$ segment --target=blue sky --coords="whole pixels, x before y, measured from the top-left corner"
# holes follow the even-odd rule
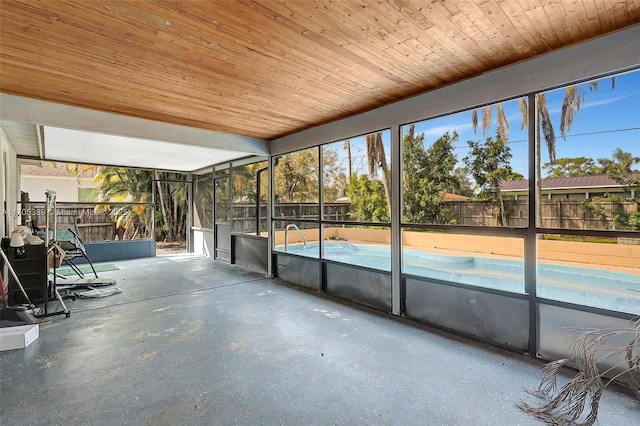
[[[640,70],[615,76],[615,89],[611,89],[611,78],[606,78],[599,81],[598,91],[591,91],[586,83],[579,86],[584,90],[585,97],[579,112],[574,115],[574,121],[565,141],[561,136],[559,127],[562,102],[564,97],[565,88],[546,92],[547,103],[556,135],[556,158],[571,157],[590,157],[596,160],[604,157],[609,158],[617,147],[640,157]],[[481,125],[475,135],[473,131],[470,111],[416,123],[416,133],[424,132],[427,146],[447,131],[457,131],[459,135],[456,152],[461,167],[462,159],[468,152],[467,140],[482,140],[496,133],[496,112],[494,107],[492,125],[487,135],[483,137]],[[514,170],[527,177],[527,129],[520,130],[522,119],[517,101],[502,103],[510,126],[509,141],[513,156],[511,164]],[[354,172],[365,172],[366,152],[364,137],[351,139]],[[391,152],[389,144],[389,130],[383,133],[387,155]],[[549,161],[546,146],[543,141],[542,154],[542,163]],[[343,157],[344,150],[338,149],[340,160],[346,164],[346,157]],[[338,142],[333,146],[342,148],[343,142]]]
[[[560,136],[560,117],[565,88],[546,92],[547,105],[556,134],[556,158],[573,157],[609,158],[617,147],[640,157],[640,71],[618,75],[615,79],[615,89],[611,90],[611,78],[600,80],[597,91],[591,91],[586,83],[580,85],[585,95],[580,111],[575,114],[573,124],[565,140]],[[496,112],[494,107],[491,130],[484,137],[480,127],[475,135],[471,123],[471,112],[465,112],[423,122],[416,125],[416,132],[425,131],[425,143],[430,144],[442,134],[447,131],[457,130],[460,136],[456,151],[459,161],[468,153],[467,140],[483,140],[488,136],[494,136],[496,132]],[[509,145],[513,154],[512,168],[527,177],[527,130],[520,130],[522,117],[516,100],[502,104],[509,123]],[[541,154],[543,164],[548,161],[547,145],[543,143]]]

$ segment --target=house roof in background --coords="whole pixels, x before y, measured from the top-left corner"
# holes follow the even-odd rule
[[[579,189],[600,188],[623,187],[625,186],[606,175],[591,175],[587,176],[571,177],[549,178],[542,178],[541,185],[542,190],[561,189]],[[528,178],[521,180],[502,181],[501,187],[501,191],[524,191],[528,190]]]
[[[23,164],[20,168],[22,176],[35,177],[55,177],[78,178],[92,179],[96,173],[96,169],[88,170],[83,170],[81,166],[77,175],[67,170],[63,163],[44,162],[42,166],[36,165],[27,165]]]
[[[471,198],[463,195],[451,193],[444,193],[444,200],[447,201],[466,201],[470,199]]]

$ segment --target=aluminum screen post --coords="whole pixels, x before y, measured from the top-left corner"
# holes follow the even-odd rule
[[[268,191],[267,216],[267,232],[268,246],[267,269],[267,278],[273,278],[273,249],[274,235],[272,218],[273,216],[275,203],[274,166],[274,157],[270,156],[268,160]]]
[[[186,253],[193,253],[193,232],[192,228],[194,220],[194,175],[191,173],[187,173],[187,203],[188,207],[186,221],[187,219],[186,230]]]
[[[155,181],[156,175],[153,171],[153,178],[151,182],[152,197],[151,202],[152,203],[151,210],[151,234],[150,238],[151,238],[153,242],[154,256],[156,255],[156,223],[155,219],[156,215],[156,196],[157,198],[156,189],[156,179]]]
[[[399,125],[393,125],[391,128],[391,183],[391,204],[390,209],[391,231],[391,283],[392,313],[398,316],[402,314],[402,308],[401,299],[402,295],[401,286],[401,216],[402,212],[401,205],[401,158],[401,138]]]
[[[529,204],[528,212],[529,216],[527,232],[525,238],[524,250],[525,284],[525,291],[528,295],[529,307],[529,355],[534,358],[537,358],[539,340],[537,287],[536,283],[537,277],[537,234],[536,230],[538,222],[538,205],[537,188],[539,176],[537,176],[537,165],[539,154],[536,145],[538,126],[536,107],[536,94],[528,94],[528,144]]]
[[[318,192],[319,200],[318,229],[318,261],[319,269],[318,278],[319,276],[318,288],[320,292],[326,291],[323,284],[325,281],[323,275],[324,232],[323,231],[324,227],[323,223],[324,219],[324,170],[323,145],[317,147],[318,159],[317,166],[318,164],[318,186],[319,184]],[[306,238],[305,241],[305,248],[306,246]]]

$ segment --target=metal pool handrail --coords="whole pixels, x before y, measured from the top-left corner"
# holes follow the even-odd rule
[[[290,224],[286,226],[285,233],[285,252],[288,252],[288,235],[289,229],[295,229],[302,237],[304,242],[303,245],[303,249],[306,248],[307,244],[307,240],[305,236],[298,227],[298,226],[294,224]]]

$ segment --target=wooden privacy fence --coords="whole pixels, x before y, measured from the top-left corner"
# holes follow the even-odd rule
[[[638,210],[638,204],[633,201],[628,201],[615,203],[609,202],[595,202],[587,200],[542,200],[542,227],[555,228],[595,230],[611,230],[618,229],[614,219],[616,215],[628,215]],[[441,206],[450,210],[457,224],[477,226],[500,226],[497,206],[491,202],[479,201],[455,201],[445,203]],[[279,218],[293,222],[298,218],[303,219],[308,218],[317,219],[319,214],[319,203],[280,203],[275,206],[275,221]],[[529,213],[529,203],[525,200],[507,203],[508,210],[506,227],[528,227]],[[331,203],[324,206],[326,220],[346,221],[350,220],[351,205],[347,203]],[[234,218],[239,217],[252,223],[255,230],[255,206],[234,205]],[[266,215],[266,208],[262,214]]]
[[[69,204],[57,203],[56,208],[56,223],[60,226],[72,224],[77,221],[78,228],[80,232],[80,236],[84,242],[96,242],[110,240],[114,240],[116,235],[116,225],[112,220],[108,211],[102,212],[95,212],[95,204],[79,204],[71,203]],[[25,203],[24,213],[33,220],[39,228],[44,229],[46,222],[45,205],[40,203],[29,203],[27,207]]]
[[[615,230],[618,226],[615,222],[615,215],[628,215],[639,210],[637,202],[621,202],[617,203],[605,202],[593,202],[591,201],[583,202],[579,200],[545,200],[542,204],[543,227],[569,228],[578,229],[603,230]]]
[[[615,215],[628,215],[638,210],[638,204],[632,201],[615,203],[607,202],[595,202],[587,200],[542,200],[542,216],[541,227],[548,228],[597,230],[616,230]],[[472,201],[464,202],[450,202],[446,203],[452,208],[458,224],[467,225],[490,226],[500,226],[496,205],[488,202]],[[518,201],[508,205],[507,222],[506,226],[513,227],[527,227],[529,218],[529,201]]]
[[[274,207],[274,219],[283,218],[310,218],[314,219],[319,217],[320,208],[319,203],[276,203]],[[324,203],[324,219],[329,220],[346,221],[351,220],[349,214],[351,210],[351,205],[348,203]]]
[[[596,230],[616,230],[615,215],[627,215],[637,211],[638,204],[632,201],[612,203],[577,200],[542,200],[542,227],[549,228]],[[73,224],[77,219],[81,238],[86,242],[114,240],[116,236],[116,226],[108,212],[96,212],[95,204],[57,203],[56,220],[58,224]],[[457,201],[442,204],[450,209],[458,224],[480,226],[500,226],[495,204],[481,201]],[[277,203],[274,207],[274,221],[279,219],[294,223],[296,219],[318,219],[320,210],[319,203]],[[257,209],[254,203],[235,203],[233,207],[233,231],[238,232],[256,232]],[[525,201],[510,202],[507,217],[507,227],[524,227],[528,226],[529,204]],[[347,203],[326,203],[324,207],[324,220],[350,221],[351,204]],[[24,220],[34,220],[41,229],[45,227],[45,206],[41,203],[24,204],[23,212]],[[267,230],[267,205],[261,204],[261,231]],[[300,228],[307,227],[301,223]]]
[[[274,220],[282,219],[294,223],[296,219],[318,219],[320,208],[319,203],[276,203],[274,207]],[[233,223],[233,228],[234,232],[256,232],[257,209],[256,204],[242,203],[234,203],[232,211]],[[325,220],[350,221],[349,213],[352,207],[347,203],[325,203],[324,208],[325,216]],[[261,204],[261,230],[267,230],[267,204]],[[299,228],[305,228],[305,224],[299,224]]]

